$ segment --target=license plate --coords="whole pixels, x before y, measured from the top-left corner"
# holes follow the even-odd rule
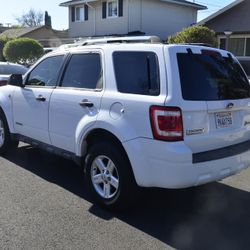
[[[232,126],[233,123],[232,114],[231,112],[222,112],[218,113],[215,113],[215,117],[216,125],[217,128],[226,128]]]

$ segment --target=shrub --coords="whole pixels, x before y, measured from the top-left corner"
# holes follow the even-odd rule
[[[0,37],[0,61],[6,61],[6,60],[3,54],[3,49],[6,43],[11,40],[10,38],[3,36],[5,37]]]
[[[174,35],[169,37],[167,42],[171,44],[174,43],[203,43],[208,44],[212,46],[217,47],[217,41],[216,37],[215,32],[206,27],[202,26],[193,26],[185,29],[180,32],[179,32]]]
[[[43,55],[43,48],[39,42],[33,39],[27,38],[17,38],[7,42],[4,47],[3,52],[4,56],[8,61],[21,64],[33,64],[39,57]]]

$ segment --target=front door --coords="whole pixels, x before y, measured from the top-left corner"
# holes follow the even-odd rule
[[[29,73],[25,82],[25,88],[17,87],[14,93],[13,100],[13,113],[14,125],[16,133],[23,135],[42,142],[50,144],[50,140],[48,130],[48,118],[50,101],[51,95],[55,87],[58,78],[58,74],[60,70],[63,60],[63,56],[61,55],[47,58],[42,61]]]

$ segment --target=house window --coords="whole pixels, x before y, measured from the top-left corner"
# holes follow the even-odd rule
[[[107,17],[117,17],[118,15],[118,1],[116,0],[110,0],[112,1],[107,1]]]
[[[76,7],[75,10],[75,20],[78,21],[84,21],[84,8],[82,7]]]
[[[232,52],[234,55],[239,56],[244,56],[245,39],[246,38],[230,38],[229,41],[229,45],[228,50]]]
[[[246,52],[245,56],[250,56],[250,38],[247,38],[246,41]]]
[[[228,50],[234,54],[236,56],[242,57],[243,56],[250,56],[250,38],[244,37],[230,37],[229,39]],[[219,48],[224,49],[226,49],[226,38],[220,38],[219,43]]]
[[[220,49],[224,49],[225,51],[226,47],[226,39],[225,38],[221,38],[220,40],[219,47]]]

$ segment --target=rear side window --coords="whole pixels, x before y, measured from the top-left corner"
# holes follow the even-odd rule
[[[250,88],[248,80],[245,75],[238,62],[231,57],[223,57],[218,53],[213,55],[185,53],[178,53],[177,55],[182,91],[183,99],[188,100],[206,100],[204,101],[215,100],[241,99],[250,97]]]
[[[88,89],[101,89],[102,87],[102,71],[100,54],[96,53],[85,53],[87,54],[82,54],[72,55],[65,72],[63,78],[61,85],[63,87],[79,88]]]
[[[158,64],[158,60],[156,54],[152,52],[113,52],[113,60],[116,79],[118,91],[122,93],[126,93],[156,96],[160,94],[160,81]]]

